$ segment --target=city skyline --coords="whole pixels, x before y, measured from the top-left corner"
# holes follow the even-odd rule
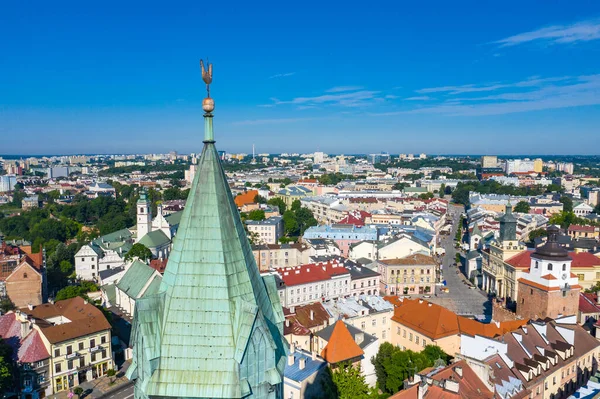
[[[175,10],[125,5],[118,12],[75,3],[57,14],[51,5],[38,5],[33,11],[17,5],[8,5],[0,19],[0,34],[8,38],[4,64],[0,64],[0,135],[15,138],[21,145],[3,153],[21,154],[130,153],[199,152],[201,148],[201,101],[205,93],[198,66],[198,58],[207,56],[219,67],[213,90],[217,102],[219,148],[232,152],[248,152],[255,143],[257,152],[279,153],[286,152],[368,153],[373,152],[447,154],[476,154],[597,155],[593,142],[600,119],[600,75],[594,61],[600,53],[600,5],[584,1],[576,7],[535,2],[524,5],[512,1],[497,9],[473,3],[457,9],[440,2],[435,11],[413,5],[399,6],[392,3],[373,9],[327,5],[299,8],[277,5],[258,8],[243,4],[234,11],[216,3],[207,9],[189,3]]]

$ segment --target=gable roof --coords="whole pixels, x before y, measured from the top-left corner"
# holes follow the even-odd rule
[[[77,297],[65,300],[58,301],[54,304],[48,303],[36,306],[31,310],[24,308],[21,311],[39,320],[35,322],[40,326],[41,331],[50,343],[56,343],[111,329],[110,325],[100,310],[80,297]],[[71,321],[63,324],[53,324],[46,321],[46,319],[62,316]]]
[[[335,324],[332,332],[325,347],[321,352],[321,357],[331,364],[337,363],[361,357],[365,353],[357,344],[343,321],[339,320]]]
[[[0,340],[4,340],[13,350],[13,359],[25,363],[33,363],[50,357],[50,356],[37,330],[29,328],[27,335],[21,338],[21,321],[17,319],[17,316],[13,311],[4,315],[0,316]]]
[[[254,198],[258,195],[258,191],[256,190],[248,190],[246,192],[236,196],[234,199],[235,204],[239,207],[241,207],[244,205],[254,203]]]
[[[142,294],[142,290],[155,273],[155,269],[138,260],[135,260],[115,286],[129,297],[136,299]]]
[[[414,254],[401,258],[380,260],[379,262],[389,266],[402,265],[436,265],[436,261],[431,257],[426,255],[420,254]]]
[[[155,230],[148,233],[138,241],[142,244],[148,248],[155,248],[169,244],[170,240],[162,230]]]

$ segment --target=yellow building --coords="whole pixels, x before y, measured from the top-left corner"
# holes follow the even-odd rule
[[[543,163],[542,159],[538,158],[536,159],[535,159],[533,163],[534,167],[534,172],[539,173],[541,173],[543,170]]]
[[[114,367],[112,356],[111,337],[111,326],[100,310],[80,297],[65,300],[22,309],[32,323],[33,328],[38,329],[50,356],[50,378],[54,393],[71,389],[83,382],[98,378],[106,374],[108,370]]]

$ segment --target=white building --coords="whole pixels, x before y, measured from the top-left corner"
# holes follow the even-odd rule
[[[251,220],[247,220],[246,223],[249,232],[254,233],[258,235],[258,242],[265,244],[277,244],[279,240],[283,235],[283,218],[280,216],[275,216],[259,221]]]
[[[16,183],[17,183],[16,176],[14,175],[3,175],[1,176],[0,177],[0,192],[8,192],[13,191]]]

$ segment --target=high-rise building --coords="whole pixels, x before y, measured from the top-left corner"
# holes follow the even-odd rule
[[[372,164],[383,163],[388,163],[391,159],[390,155],[387,153],[381,152],[383,153],[375,154],[369,154],[367,158],[368,162]]]
[[[8,192],[13,191],[15,186],[17,182],[16,177],[15,175],[4,175],[0,176],[0,193],[3,192]]]
[[[534,160],[533,171],[537,173],[541,173],[543,170],[543,163],[542,159],[538,158]]]
[[[166,398],[217,398],[278,399],[283,397],[283,372],[286,362],[286,344],[282,334],[284,317],[274,276],[260,276],[254,257],[216,149],[212,126],[214,101],[208,96],[203,102],[205,125],[204,146],[196,173],[158,293],[140,298],[136,302],[132,335],[133,361],[128,371],[128,378],[137,378],[134,395],[135,399]],[[203,77],[208,85],[207,73],[203,71]]]
[[[498,163],[498,161],[497,156],[491,156],[487,155],[481,157],[481,162],[482,168],[493,168],[497,167]]]
[[[315,152],[313,155],[313,163],[317,164],[321,164],[323,163],[325,158],[325,154],[322,152]]]
[[[517,173],[521,173],[534,172],[534,161],[527,159],[521,160],[523,159],[517,159],[513,160],[507,160],[505,163],[505,170],[506,174]]]

